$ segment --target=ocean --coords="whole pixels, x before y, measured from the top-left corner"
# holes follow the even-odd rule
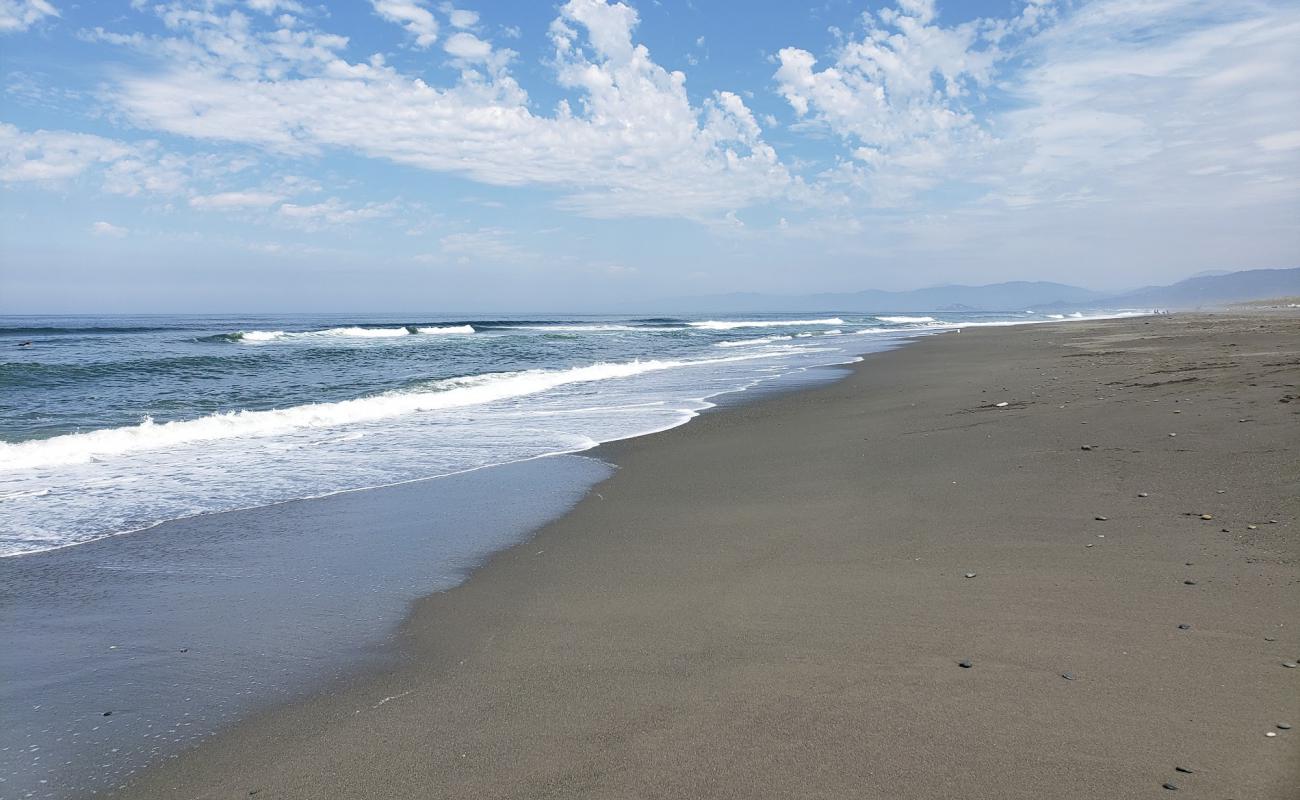
[[[921,335],[970,327],[1052,321],[1062,316],[1022,310],[1002,313],[639,316],[467,315],[0,317],[0,557],[0,709],[0,797],[75,797],[109,789],[245,716],[392,655],[391,636],[413,599],[457,585],[488,557],[565,512],[613,468],[582,453],[599,444],[678,426],[712,405],[835,376],[833,368]]]
[[[964,325],[1050,319],[1048,314],[867,315],[696,317],[541,316],[488,318],[443,315],[239,317],[0,317],[0,558],[73,545],[183,517],[431,477],[554,453],[578,452],[594,445],[682,424],[721,393],[743,390],[793,371],[852,360],[868,341]]]

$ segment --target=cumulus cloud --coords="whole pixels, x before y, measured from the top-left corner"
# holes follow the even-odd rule
[[[1226,5],[1199,0],[1163,0],[1157,4],[1099,0],[1058,11],[1048,0],[1032,0],[1014,17],[945,25],[931,0],[900,0],[897,6],[864,15],[862,30],[848,38],[825,65],[809,51],[789,46],[778,53],[777,87],[803,124],[819,126],[840,138],[849,157],[823,175],[823,180],[860,193],[876,206],[912,206],[921,201],[955,207],[941,193],[954,190],[967,201],[980,195],[1017,209],[1046,203],[1085,204],[1145,196],[1178,207],[1208,191],[1228,193],[1240,202],[1273,202],[1296,190],[1297,168],[1283,151],[1300,124],[1295,97],[1300,95],[1300,51],[1291,44],[1300,33],[1300,8],[1263,0]]]
[[[414,36],[417,46],[427,48],[437,40],[439,25],[433,14],[418,0],[371,0],[374,9],[385,20],[399,24]]]
[[[101,38],[152,53],[170,63],[165,72],[127,75],[108,89],[106,98],[138,126],[204,140],[240,142],[291,155],[341,149],[437,172],[454,172],[491,185],[550,185],[565,191],[564,205],[591,216],[708,216],[781,196],[794,182],[737,94],[717,91],[697,107],[687,96],[684,74],[663,69],[632,36],[639,18],[630,6],[598,0],[569,0],[551,28],[553,62],[561,87],[576,92],[577,107],[562,101],[551,115],[536,113],[527,94],[506,69],[510,54],[465,31],[448,38],[447,47],[462,65],[459,81],[438,87],[376,59],[354,63],[341,56],[347,39],[299,25],[292,29],[263,29],[238,14],[183,13],[171,6],[162,9],[172,33],[165,37],[120,37],[101,32]]]
[[[0,34],[20,32],[26,30],[47,17],[59,17],[59,12],[48,0],[0,0]]]

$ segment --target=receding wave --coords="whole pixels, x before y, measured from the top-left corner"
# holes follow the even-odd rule
[[[936,318],[929,316],[876,316],[875,319],[881,322],[893,324],[926,323],[936,322]]]
[[[25,469],[91,462],[105,457],[240,437],[263,437],[310,429],[368,423],[420,412],[479,405],[501,400],[532,395],[569,384],[594,382],[686,366],[744,360],[755,356],[736,356],[692,361],[654,360],[596,364],[560,370],[534,370],[494,373],[433,381],[417,388],[342,401],[307,404],[274,410],[225,412],[190,420],[156,423],[148,417],[139,425],[106,429],[14,443],[0,443],[0,471]]]
[[[708,320],[688,323],[691,327],[710,330],[729,330],[743,328],[783,327],[814,325],[845,325],[844,319],[836,318],[793,320],[738,320],[730,321]]]

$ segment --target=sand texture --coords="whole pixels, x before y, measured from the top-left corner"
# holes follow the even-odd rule
[[[120,795],[149,798],[1129,798],[1172,796],[1245,799],[1300,797],[1300,726],[1300,695],[1300,627],[1300,321],[1294,315],[1242,313],[966,330],[869,357],[843,381],[706,414],[686,426],[599,450],[621,468],[561,520],[493,560],[462,587],[421,600],[399,636],[402,667],[377,674],[360,674],[309,700],[262,714],[144,776]]]

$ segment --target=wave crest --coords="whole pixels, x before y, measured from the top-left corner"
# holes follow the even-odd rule
[[[690,327],[709,330],[729,330],[741,328],[786,327],[812,325],[844,325],[845,321],[835,316],[835,318],[795,320],[742,320],[728,321],[710,320],[693,322],[689,323]]]

